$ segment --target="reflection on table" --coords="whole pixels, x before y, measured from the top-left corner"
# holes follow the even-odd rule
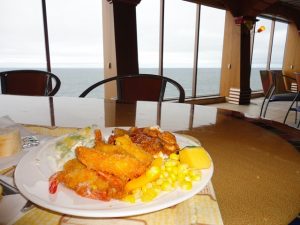
[[[7,95],[8,96],[0,95],[0,103],[6,107],[1,107],[0,111],[0,115],[9,115],[15,121],[20,123],[50,126],[75,127],[83,127],[91,124],[95,124],[101,127],[122,126],[141,126],[158,125],[165,129],[176,130],[182,130],[205,125],[215,124],[218,116],[216,108],[199,106],[200,105],[181,104],[177,104],[166,102],[161,103],[153,102],[138,102],[135,104],[122,104],[115,101],[94,99],[90,98],[74,98],[62,97],[52,98],[30,97]]]

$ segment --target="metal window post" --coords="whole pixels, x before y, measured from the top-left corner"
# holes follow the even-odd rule
[[[269,70],[270,70],[270,67],[272,55],[273,42],[274,36],[275,24],[275,20],[273,19],[272,21],[270,35],[269,45],[268,52],[267,65],[266,69]]]
[[[44,33],[45,45],[45,49],[47,65],[47,71],[50,72],[51,72],[51,65],[50,56],[49,43],[48,32],[47,19],[47,15],[46,4],[45,0],[42,0],[42,9],[43,17]]]
[[[196,13],[195,33],[194,48],[194,55],[193,72],[192,90],[192,96],[194,99],[197,95],[197,84],[198,66],[198,58],[199,44],[200,26],[201,4],[197,4]]]
[[[160,19],[159,42],[159,75],[163,76],[163,65],[164,41],[164,19],[165,4],[165,0],[161,0],[160,3]]]

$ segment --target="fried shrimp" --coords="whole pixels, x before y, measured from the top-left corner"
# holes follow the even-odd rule
[[[57,187],[59,183],[63,184],[67,187],[73,190],[78,194],[84,197],[101,200],[107,201],[111,199],[111,198],[120,199],[124,196],[124,190],[125,182],[119,178],[112,175],[106,174],[103,172],[99,173],[93,170],[90,170],[76,159],[72,159],[67,162],[64,166],[63,170],[56,173],[50,177],[49,182],[49,192],[53,194],[57,191]]]

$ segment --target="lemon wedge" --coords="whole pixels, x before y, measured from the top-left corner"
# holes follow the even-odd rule
[[[179,159],[181,163],[184,163],[189,165],[189,167],[197,169],[206,169],[210,167],[211,165],[211,159],[208,154],[203,147],[197,146],[189,146],[191,147],[186,147],[182,149],[179,153]]]

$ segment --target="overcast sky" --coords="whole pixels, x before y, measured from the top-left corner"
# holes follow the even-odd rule
[[[103,66],[102,25],[102,4],[100,0],[47,0],[47,13],[52,67],[96,67]],[[41,5],[41,0],[0,0],[0,13],[1,17],[0,24],[0,67],[10,67],[31,65],[46,67]],[[193,67],[193,58],[196,5],[182,0],[165,0],[165,42],[164,67]],[[140,63],[140,67],[158,67],[159,33],[159,12],[160,0],[142,0],[137,7],[138,29],[138,39]],[[225,11],[202,6],[201,13],[201,22],[199,54],[199,67],[220,67],[224,26]],[[255,43],[253,61],[257,65],[265,65],[268,37],[270,30],[270,22],[262,20],[258,24],[266,25],[267,30],[259,35],[258,41]],[[276,29],[273,54],[279,65],[282,58],[282,49],[284,45],[287,25],[279,24]]]

